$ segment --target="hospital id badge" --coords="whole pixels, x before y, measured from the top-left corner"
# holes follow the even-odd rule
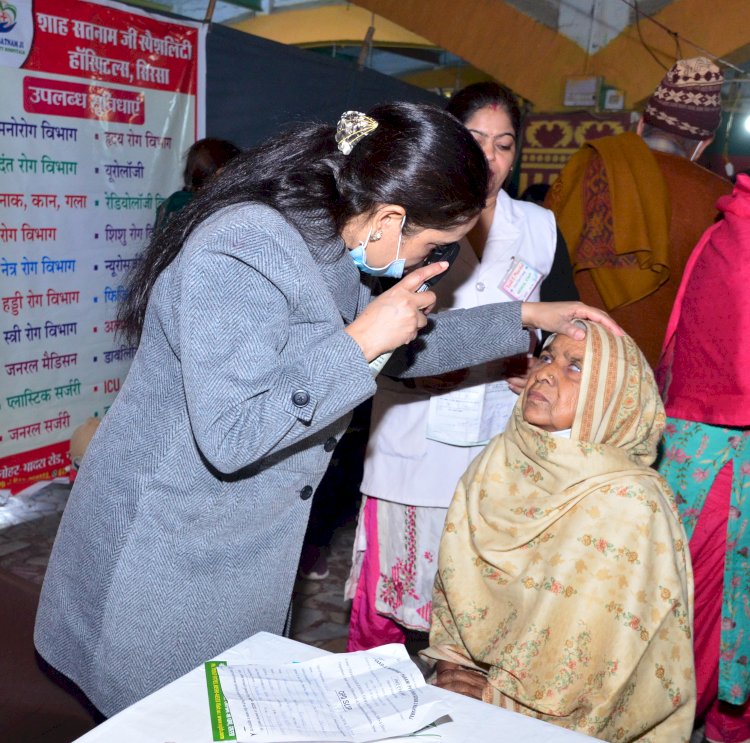
[[[514,258],[510,268],[499,286],[500,289],[514,300],[525,301],[529,298],[543,277],[542,273],[528,264],[523,260],[519,258]]]

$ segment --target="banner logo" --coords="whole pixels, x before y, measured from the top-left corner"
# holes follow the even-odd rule
[[[0,33],[8,33],[15,27],[17,15],[16,7],[8,3],[0,2]]]
[[[22,66],[30,53],[34,34],[34,27],[31,0],[16,0],[12,3],[0,0],[0,66],[14,67],[18,68]]]

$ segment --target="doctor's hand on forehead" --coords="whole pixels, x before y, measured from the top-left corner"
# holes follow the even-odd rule
[[[624,335],[624,331],[605,311],[577,302],[524,302],[521,306],[521,318],[524,326],[556,333],[561,333],[577,340],[582,340],[585,336],[585,331],[575,324],[574,320],[587,320],[599,323],[618,336]]]

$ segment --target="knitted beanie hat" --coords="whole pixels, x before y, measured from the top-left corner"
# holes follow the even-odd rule
[[[643,117],[645,123],[680,136],[696,140],[707,139],[714,134],[720,123],[721,107],[720,91],[724,78],[722,71],[709,59],[700,57],[676,61],[648,101]]]

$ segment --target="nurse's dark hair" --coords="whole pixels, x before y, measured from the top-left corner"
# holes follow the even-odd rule
[[[465,87],[454,93],[447,104],[445,109],[465,124],[478,111],[483,108],[499,106],[508,114],[516,137],[520,130],[522,116],[518,99],[510,89],[503,85],[493,82],[479,82]]]
[[[198,225],[224,207],[249,202],[263,203],[278,211],[298,229],[320,261],[338,258],[325,252],[326,248],[351,217],[372,212],[381,204],[398,204],[406,211],[405,234],[419,228],[452,229],[471,220],[483,209],[489,174],[484,155],[472,136],[453,116],[431,105],[399,102],[381,105],[368,112],[379,124],[374,131],[359,141],[347,156],[337,150],[334,125],[297,126],[236,157],[180,211],[173,214],[163,228],[152,239],[128,279],[129,295],[119,312],[123,336],[137,343],[143,326],[148,299],[158,276],[174,259]]]

